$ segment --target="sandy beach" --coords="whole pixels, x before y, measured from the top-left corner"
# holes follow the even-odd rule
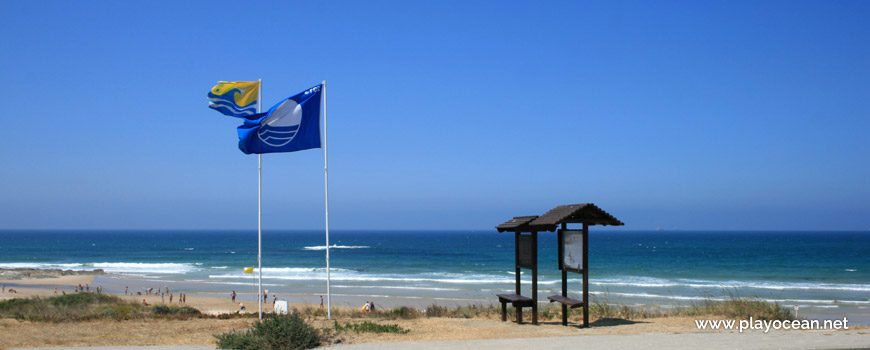
[[[169,320],[149,320],[66,322],[57,323],[21,321],[5,318],[0,320],[0,348],[13,347],[70,346],[215,345],[214,335],[225,331],[245,329],[254,322],[254,318]],[[334,341],[338,344],[355,344],[385,342],[419,342],[578,336],[604,336],[650,334],[691,334],[728,333],[723,331],[698,331],[692,317],[667,317],[638,320],[608,319],[592,319],[592,328],[562,327],[557,321],[545,321],[536,326],[502,322],[496,318],[476,318],[468,319],[454,318],[425,318],[390,320],[372,319],[373,322],[398,325],[411,331],[406,334],[377,334],[344,332]],[[16,293],[7,292],[0,294],[0,299],[55,296],[55,286],[77,287],[80,283],[94,289],[94,276],[62,276],[55,278],[44,278],[17,280],[0,280],[1,285],[15,285]],[[234,313],[239,306],[228,298],[195,295],[188,295],[187,304],[209,314]],[[143,300],[149,304],[168,304],[168,297],[158,296],[118,295],[123,298],[137,303]],[[307,317],[310,324],[322,329],[332,329],[333,322],[321,317]],[[839,335],[846,334],[870,338],[870,332],[864,326],[847,331],[830,331]],[[319,308],[316,304],[291,303],[292,309]],[[338,323],[353,323],[361,320],[337,316]],[[248,313],[257,313],[256,303],[246,303]],[[349,306],[336,306],[333,310],[350,311]],[[272,301],[265,304],[264,310],[272,310]],[[172,305],[179,305],[176,298]],[[756,341],[747,338],[747,342]]]

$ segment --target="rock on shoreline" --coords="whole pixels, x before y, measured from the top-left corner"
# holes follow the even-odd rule
[[[61,276],[74,275],[102,275],[106,274],[103,269],[85,270],[72,270],[50,269],[38,269],[24,268],[4,269],[0,268],[0,280],[18,280],[32,278],[56,278]]]

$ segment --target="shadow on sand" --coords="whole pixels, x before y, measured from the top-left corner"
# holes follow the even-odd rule
[[[607,327],[612,326],[627,325],[641,323],[647,323],[649,322],[635,321],[630,320],[615,318],[602,318],[590,323],[590,327]]]
[[[637,321],[615,318],[603,318],[590,323],[590,327],[607,327],[614,326],[635,324],[642,323],[648,323],[650,322]],[[555,320],[549,320],[547,321],[540,321],[539,324],[544,325],[561,325],[561,321]],[[568,327],[582,328],[582,322],[569,322]],[[530,324],[531,320],[527,320],[529,321],[524,321],[524,325],[526,324]]]

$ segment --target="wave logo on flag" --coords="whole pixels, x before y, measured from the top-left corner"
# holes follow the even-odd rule
[[[261,122],[261,126],[257,132],[258,138],[263,142],[271,146],[280,147],[285,145],[292,141],[295,136],[298,132],[302,119],[302,105],[291,99],[286,99],[277,105],[272,113]]]
[[[243,125],[238,127],[239,139],[239,148],[246,154],[255,154],[297,151],[301,150],[321,147],[319,130],[322,94],[322,85],[318,85],[312,88],[284,100],[275,105],[266,113],[247,116]]]
[[[229,116],[238,117],[246,117],[257,113],[258,97],[260,82],[256,81],[252,82],[241,81],[231,82],[221,81],[211,89],[207,96],[209,99],[209,107]]]

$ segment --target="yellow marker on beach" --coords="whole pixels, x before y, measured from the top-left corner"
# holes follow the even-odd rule
[[[254,268],[252,267],[246,267],[243,271],[244,273],[248,273],[253,274],[253,272]]]

